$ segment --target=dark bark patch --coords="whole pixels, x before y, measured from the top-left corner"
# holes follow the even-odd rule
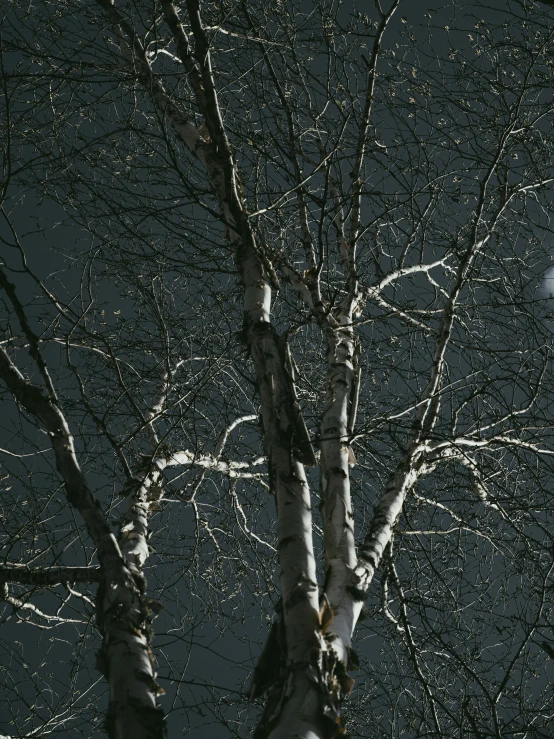
[[[278,543],[278,549],[281,550],[283,549],[291,543],[297,541],[302,541],[303,537],[298,534],[294,535],[291,535],[284,538]]]
[[[377,567],[377,563],[375,553],[372,549],[362,549],[359,553],[359,558],[370,565],[375,568]]]
[[[297,605],[308,600],[308,593],[301,587],[297,587],[293,589],[293,590],[291,595],[285,605],[287,609],[291,609]]]
[[[286,652],[286,646],[283,622],[279,620],[273,622],[267,641],[256,665],[248,690],[248,697],[251,702],[262,695],[272,687],[280,678]]]
[[[103,645],[96,654],[96,669],[108,680],[109,670],[109,661],[107,658],[105,648]]]
[[[357,588],[354,586],[347,586],[347,591],[352,597],[354,601],[359,602],[363,602],[367,599],[367,594],[364,590]]]
[[[147,685],[150,691],[157,695],[163,695],[165,692],[163,688],[159,685],[151,674],[141,671],[137,670],[135,673],[137,679],[141,681]]]
[[[165,739],[167,735],[167,728],[164,719],[163,710],[159,707],[154,708],[145,706],[139,701],[130,697],[127,702],[127,706],[119,704],[111,701],[107,712],[105,723],[105,729],[110,739],[120,739],[117,729],[117,716],[123,711],[127,711],[130,709],[134,712],[144,731],[144,735],[150,739]]]
[[[355,650],[351,648],[347,648],[348,655],[348,659],[347,670],[350,671],[356,671],[360,669],[360,663],[358,655]]]

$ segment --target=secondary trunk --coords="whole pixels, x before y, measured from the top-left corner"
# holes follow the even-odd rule
[[[326,574],[325,581],[325,596],[328,600],[333,616],[329,629],[332,634],[332,647],[346,668],[348,664],[348,657],[356,615],[351,607],[351,598],[347,589],[355,585],[354,569],[357,563],[354,536],[354,523],[351,504],[349,467],[354,461],[350,443],[350,435],[353,430],[357,400],[356,396],[358,376],[355,357],[356,345],[349,315],[345,315],[337,328],[327,328],[327,376],[326,399],[321,425],[321,506],[323,518]]]
[[[106,676],[110,687],[110,700],[106,724],[110,736],[119,739],[163,739],[165,731],[162,713],[156,702],[158,690],[149,645],[149,610],[140,579],[134,576],[126,565],[118,545],[78,463],[72,435],[60,407],[39,388],[26,381],[4,350],[0,348],[0,375],[17,401],[39,420],[49,434],[58,471],[64,481],[68,501],[78,510],[95,545],[102,570],[102,578],[97,595],[97,614],[99,627],[103,636],[103,644],[98,656],[99,667]]]

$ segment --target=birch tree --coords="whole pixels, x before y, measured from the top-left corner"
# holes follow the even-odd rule
[[[4,311],[0,374],[8,400],[5,425],[2,564],[5,627],[56,634],[73,649],[71,679],[39,662],[12,698],[6,732],[19,737],[91,730],[95,721],[118,739],[203,731],[228,736],[327,739],[347,733],[366,737],[548,736],[553,700],[546,681],[552,647],[552,500],[551,305],[540,284],[549,263],[552,172],[552,10],[522,2],[419,8],[394,0],[370,8],[351,2],[243,2],[67,0],[34,8],[14,1],[3,18],[4,164],[1,285]],[[229,690],[214,673],[203,683],[190,665],[193,646],[217,632],[208,649],[238,650],[247,669]],[[29,669],[16,642],[7,645],[5,665],[11,672]],[[271,621],[262,641],[248,650],[252,619]],[[55,661],[62,648],[53,635],[40,648]],[[85,661],[96,650],[96,673]]]

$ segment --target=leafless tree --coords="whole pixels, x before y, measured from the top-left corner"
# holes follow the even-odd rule
[[[100,731],[104,685],[110,695],[104,727],[112,738],[160,737],[180,731],[274,739],[329,739],[347,732],[366,737],[549,737],[554,707],[548,672],[553,654],[552,415],[551,307],[539,284],[548,266],[553,171],[552,10],[530,2],[460,4],[416,9],[398,0],[368,6],[348,0],[118,1],[66,1],[34,7],[16,0],[2,16],[2,71],[4,100],[0,374],[7,397],[2,455],[2,563],[6,733],[31,737]],[[211,655],[220,652],[239,666],[225,671]]]

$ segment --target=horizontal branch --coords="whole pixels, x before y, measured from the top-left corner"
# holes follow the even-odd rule
[[[460,437],[453,440],[441,442],[437,444],[427,445],[421,448],[430,453],[429,460],[433,462],[448,458],[451,459],[462,453],[462,449],[468,450],[475,449],[480,449],[496,445],[504,447],[516,447],[528,450],[537,454],[554,455],[554,449],[543,448],[533,443],[505,435],[498,435],[493,437],[477,439],[469,437]]]
[[[87,621],[76,619],[63,617],[59,615],[59,611],[55,614],[46,613],[36,606],[35,604],[14,596],[9,593],[8,585],[4,581],[0,588],[1,598],[12,606],[17,613],[20,620],[30,623],[34,626],[43,629],[49,629],[64,624],[68,624],[72,623],[77,624],[87,625]],[[48,625],[42,624],[31,618],[45,619]],[[25,613],[28,613],[29,618],[26,618]]]
[[[99,583],[102,577],[100,566],[88,567],[76,567],[54,566],[41,568],[37,567],[29,567],[23,564],[11,563],[7,565],[0,565],[0,582],[7,582],[32,585],[39,587],[46,587],[64,583]]]
[[[219,472],[232,478],[247,477],[256,477],[262,474],[262,472],[255,473],[243,471],[260,465],[266,462],[266,457],[262,456],[255,458],[251,462],[233,461],[222,460],[211,454],[199,454],[186,450],[173,453],[170,457],[164,460],[155,460],[154,463],[159,467],[186,466],[190,465],[202,468],[211,471]]]
[[[442,266],[446,271],[453,271],[452,267],[446,264],[448,257],[446,257],[431,263],[425,264],[418,264],[408,267],[401,268],[390,273],[377,284],[367,287],[368,294],[373,295],[382,291],[387,286],[403,277],[418,274],[424,272],[428,273],[431,270]]]

